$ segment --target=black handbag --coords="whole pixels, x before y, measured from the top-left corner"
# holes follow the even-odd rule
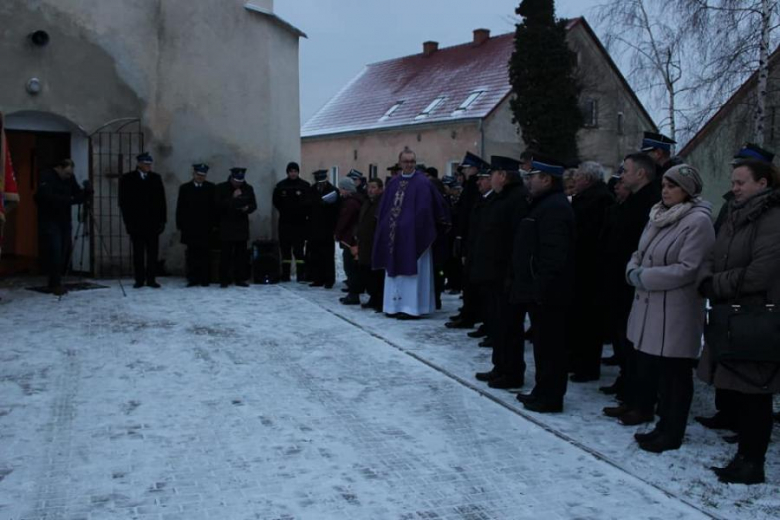
[[[780,363],[780,309],[774,305],[749,305],[723,304],[714,306],[708,310],[705,325],[705,340],[718,362],[744,361],[769,362]]]
[[[708,309],[704,329],[705,341],[713,353],[716,360],[721,363],[732,361],[744,361],[780,363],[780,309],[773,304],[755,305],[743,305],[737,304],[741,297],[746,269],[743,269],[738,282],[737,291],[732,303],[715,305]],[[756,224],[754,223],[750,241],[751,247],[755,240]]]

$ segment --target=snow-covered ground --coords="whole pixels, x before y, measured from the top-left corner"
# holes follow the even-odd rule
[[[161,290],[129,288],[125,299],[114,281],[109,288],[68,294],[62,299],[17,288],[0,289],[3,336],[0,345],[0,519],[317,519],[511,519],[534,518],[780,518],[780,450],[773,444],[768,457],[768,485],[746,487],[719,485],[707,466],[726,462],[735,448],[694,423],[681,450],[655,455],[638,451],[628,429],[600,415],[608,400],[597,392],[597,384],[571,385],[563,414],[542,416],[525,412],[512,395],[473,381],[473,372],[489,368],[489,350],[442,324],[460,301],[448,295],[444,310],[427,320],[401,322],[337,302],[342,293],[293,284],[222,289],[215,287],[186,289],[181,279],[169,278]],[[712,392],[698,386],[693,414],[710,413]]]

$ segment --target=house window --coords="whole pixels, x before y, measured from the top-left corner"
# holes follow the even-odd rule
[[[378,166],[375,164],[370,164],[369,167],[369,179],[376,179],[378,176]]]
[[[774,106],[770,108],[770,141],[774,141],[776,132],[775,133],[776,115],[777,107]]]
[[[381,121],[385,121],[390,118],[395,111],[405,102],[401,101],[398,101],[386,111],[384,115],[378,120]]]
[[[450,175],[455,175],[456,172],[461,163],[460,161],[450,161],[448,164],[448,172],[446,172]]]
[[[624,135],[624,113],[622,112],[618,112],[617,117],[617,131],[618,135]]]
[[[590,98],[586,100],[582,107],[583,119],[583,126],[589,128],[598,127],[598,100]]]
[[[423,119],[427,117],[439,106],[445,101],[445,97],[441,96],[433,100],[420,114],[415,117],[415,120]]]
[[[453,112],[453,115],[457,115],[462,113],[469,109],[469,108],[485,91],[481,90],[477,90],[469,94],[465,101]]]
[[[331,169],[331,182],[334,186],[338,184],[339,174],[339,167],[334,165]]]

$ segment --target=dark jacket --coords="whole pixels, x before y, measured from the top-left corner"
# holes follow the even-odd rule
[[[759,194],[742,204],[731,201],[728,206],[727,215],[719,231],[703,277],[711,279],[711,283],[703,285],[705,295],[713,305],[728,303],[747,305],[780,304],[780,189]],[[698,370],[700,378],[718,388],[738,391],[745,393],[780,393],[780,368],[777,364],[764,362],[729,362],[727,367],[717,362],[706,344]],[[740,279],[744,273],[741,291],[738,298]]]
[[[481,193],[472,206],[470,214],[468,218],[468,230],[462,238],[461,246],[463,255],[465,258],[465,271],[470,280],[471,270],[475,260],[476,250],[476,244],[481,228],[481,221],[483,213],[493,198],[496,194],[492,191],[486,196]]]
[[[57,223],[65,225],[69,225],[71,221],[71,205],[84,203],[85,197],[84,192],[73,176],[63,180],[54,169],[48,169],[41,172],[39,185],[35,197],[38,207],[39,221]]]
[[[601,266],[594,273],[600,273],[603,286],[597,293],[609,315],[609,321],[613,327],[625,327],[633,302],[634,288],[627,283],[625,276],[625,269],[631,257],[638,247],[640,239],[649,219],[650,210],[661,198],[660,192],[655,184],[651,182],[636,193],[631,195],[621,204],[608,208],[601,240],[603,253]]]
[[[146,180],[142,179],[140,172],[136,170],[123,174],[119,181],[119,205],[128,234],[133,235],[159,235],[164,230],[167,219],[167,205],[163,183],[159,174],[152,172],[146,173]]]
[[[354,193],[348,197],[342,198],[339,210],[339,216],[334,233],[336,240],[342,245],[352,246],[357,245],[356,233],[361,208],[363,204],[364,197],[358,193]]]
[[[367,198],[361,207],[358,220],[357,234],[358,252],[358,261],[360,265],[371,265],[374,238],[377,225],[377,214],[381,199],[381,195],[373,201]]]
[[[616,202],[604,182],[598,181],[582,192],[573,197],[572,204],[576,221],[576,255],[575,284],[576,300],[585,303],[594,303],[601,281],[594,273],[598,272],[600,261],[603,261],[600,239],[605,223],[608,208]]]
[[[479,218],[479,230],[472,243],[474,252],[471,265],[469,278],[472,283],[503,283],[508,281],[512,250],[512,241],[517,224],[527,216],[529,210],[528,193],[524,185],[518,182],[506,185],[501,192],[487,200]]]
[[[234,188],[230,180],[217,185],[215,189],[215,203],[219,220],[219,236],[221,241],[229,242],[233,241],[237,242],[249,240],[250,233],[248,215],[252,213],[257,209],[257,205],[254,190],[248,183],[244,182],[238,188]],[[236,189],[242,190],[240,196],[234,198],[233,194]]]
[[[273,205],[280,212],[279,225],[280,231],[291,231],[300,230],[304,233],[308,222],[310,211],[310,201],[309,192],[311,187],[310,183],[300,178],[293,180],[288,178],[277,183],[273,193]]]
[[[212,229],[217,225],[217,219],[215,201],[215,184],[205,181],[198,188],[193,180],[180,186],[176,209],[176,227],[181,233],[181,243],[192,246],[208,246]]]
[[[322,201],[322,197],[337,190],[330,182],[317,183],[312,186],[309,191],[309,199],[311,206],[311,215],[309,225],[309,239],[315,241],[322,242],[334,240],[335,229],[339,214],[339,203],[326,204]]]
[[[475,175],[466,179],[456,207],[458,227],[455,231],[456,237],[460,237],[464,242],[467,240],[470,228],[470,219],[472,215],[472,211],[475,205],[482,197],[478,190],[477,181],[477,176]]]
[[[519,222],[514,237],[512,259],[513,275],[510,298],[513,304],[532,303],[548,306],[569,306],[573,301],[575,258],[575,217],[570,203],[562,191],[551,191],[531,201],[529,214]]]

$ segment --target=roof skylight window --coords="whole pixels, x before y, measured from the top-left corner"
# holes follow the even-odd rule
[[[467,110],[485,91],[483,90],[479,90],[471,93],[469,95],[457,109],[453,112],[453,116],[459,114]]]
[[[415,117],[415,120],[423,119],[429,116],[437,107],[443,103],[446,98],[444,96],[440,96],[433,100],[420,114]]]
[[[397,101],[393,106],[389,108],[386,112],[379,120],[381,123],[381,121],[385,121],[390,118],[395,111],[405,102],[401,101]]]

